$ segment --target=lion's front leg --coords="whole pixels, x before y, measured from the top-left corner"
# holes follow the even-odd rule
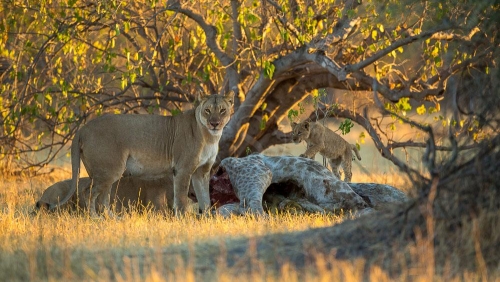
[[[91,217],[95,218],[99,218],[96,207],[96,203],[100,204],[99,208],[105,216],[109,216],[111,218],[115,218],[115,216],[111,210],[110,205],[110,193],[112,185],[114,181],[112,178],[105,178],[103,179],[93,179],[94,184],[90,192],[90,200],[86,201],[87,207]]]
[[[185,213],[187,209],[188,205],[188,200],[189,184],[191,179],[191,175],[184,171],[177,171],[174,175],[174,197],[173,206],[175,213],[177,216]]]
[[[300,155],[300,157],[311,158],[309,159],[314,159],[315,155],[323,148],[323,144],[308,144],[308,146],[306,150],[303,154]]]
[[[211,206],[209,191],[209,187],[210,169],[212,165],[206,165],[199,167],[194,173],[192,177],[192,182],[195,192],[199,207],[199,208],[202,213],[208,211]]]

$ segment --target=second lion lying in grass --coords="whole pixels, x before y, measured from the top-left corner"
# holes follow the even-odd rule
[[[114,210],[119,213],[130,210],[144,211],[150,209],[155,212],[172,213],[174,194],[172,187],[172,180],[167,178],[163,178],[152,180],[145,180],[133,177],[124,177],[112,185],[110,203],[114,206]],[[45,189],[39,201],[36,202],[35,211],[42,210],[48,210],[50,206],[58,203],[71,189],[71,179],[58,182]],[[69,201],[59,208],[63,210],[74,211],[78,209],[82,210],[86,209],[86,199],[90,199],[91,187],[91,178],[85,177],[80,179],[79,186],[79,194],[75,193]],[[101,197],[106,195],[100,195],[97,200],[98,204],[102,202]]]

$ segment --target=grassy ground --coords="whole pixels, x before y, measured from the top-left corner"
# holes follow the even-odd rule
[[[305,268],[299,271],[285,262],[281,263],[278,271],[268,269],[266,261],[259,258],[254,238],[258,236],[271,236],[279,239],[280,233],[298,233],[305,230],[336,225],[346,220],[349,215],[343,217],[326,215],[293,215],[289,214],[275,215],[266,220],[249,217],[238,217],[227,219],[218,217],[197,219],[191,214],[183,218],[165,217],[159,215],[130,213],[119,220],[95,220],[87,217],[67,214],[53,215],[46,214],[30,215],[33,206],[43,190],[54,182],[69,178],[67,170],[35,178],[17,177],[6,178],[0,184],[0,281],[30,280],[34,281],[47,280],[53,281],[84,280],[93,281],[100,280],[197,281],[206,276],[207,280],[230,281],[253,281],[257,280],[274,281],[320,280],[325,281],[355,281],[368,280],[375,281],[410,280],[416,281],[449,280],[453,277],[436,277],[426,266],[434,260],[424,239],[420,246],[414,246],[415,258],[421,261],[421,268],[407,269],[402,276],[389,278],[383,269],[375,266],[365,269],[363,260],[335,260],[333,256],[318,252]],[[384,174],[358,178],[357,181],[386,183],[400,187],[404,186],[404,177]],[[478,272],[465,272],[460,278],[469,281],[478,281],[485,276]],[[292,244],[283,248],[299,253],[307,252]],[[191,257],[210,257],[210,260],[194,262]],[[234,253],[244,253],[243,257],[233,256]],[[203,254],[193,255],[195,251]],[[244,273],[237,270],[246,269]]]

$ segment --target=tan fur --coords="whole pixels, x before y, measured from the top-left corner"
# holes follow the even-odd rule
[[[168,213],[172,211],[173,199],[173,194],[172,179],[167,177],[153,180],[148,180],[132,177],[124,177],[117,182],[113,183],[111,192],[110,203],[115,211],[119,213],[133,209],[140,211],[147,209],[157,212]],[[37,201],[34,212],[47,209],[52,205],[58,204],[71,190],[71,179],[58,182],[45,189],[39,201]],[[60,206],[60,210],[76,211],[77,207],[82,210],[86,209],[85,203],[89,198],[91,191],[91,179],[87,177],[79,178],[79,193],[72,196],[70,200]],[[97,199],[98,203],[102,202],[102,193]]]
[[[354,151],[358,159],[361,160],[357,147],[354,145],[350,144],[337,134],[328,128],[317,122],[304,121],[300,124],[294,123],[292,125],[293,142],[298,143],[304,140],[307,144],[307,150],[299,156],[313,159],[318,152],[329,160],[333,172],[340,180],[339,166],[342,165],[345,177],[344,178],[344,182],[350,182],[352,177],[352,159],[353,161],[352,151]]]
[[[131,176],[152,179],[157,179],[169,174],[173,175],[174,198],[173,205],[176,213],[184,213],[187,207],[189,185],[191,180],[201,210],[206,210],[210,207],[209,188],[209,173],[218,152],[218,143],[224,127],[229,120],[233,101],[234,93],[230,92],[225,96],[211,95],[202,99],[196,108],[175,116],[141,115],[107,115],[94,119],[82,127],[76,134],[71,147],[72,169],[72,186],[70,192],[59,204],[50,206],[52,210],[70,199],[77,189],[81,159],[90,177],[93,181],[93,194],[88,202],[88,206],[91,216],[97,216],[95,205],[98,195],[104,195],[102,202],[106,213],[112,215],[109,206],[109,200],[112,184],[117,181],[123,176]]]

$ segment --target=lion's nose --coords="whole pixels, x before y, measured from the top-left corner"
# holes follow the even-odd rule
[[[220,121],[210,121],[210,123],[214,128],[220,125]]]

